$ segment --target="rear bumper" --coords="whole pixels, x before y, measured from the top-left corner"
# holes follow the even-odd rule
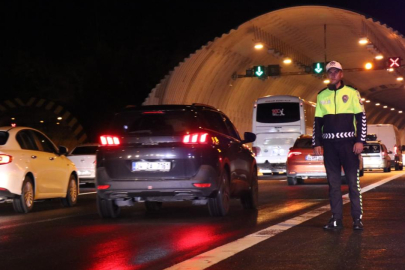
[[[286,171],[286,163],[259,163],[257,164],[258,170],[258,172],[265,173],[285,173]]]
[[[147,200],[154,201],[172,201],[195,200],[207,198],[216,196],[219,185],[219,174],[213,167],[206,165],[202,165],[196,175],[189,179],[173,179],[151,180],[146,179],[138,180],[127,179],[123,180],[117,179],[111,179],[104,168],[102,167],[97,168],[96,175],[96,188],[100,185],[109,185],[109,189],[97,190],[97,194],[104,199],[122,199],[133,198],[137,201],[143,201]],[[205,183],[211,184],[210,187],[198,188],[192,184]]]

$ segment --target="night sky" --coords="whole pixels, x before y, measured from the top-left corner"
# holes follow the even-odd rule
[[[53,100],[64,106],[77,116],[84,127],[95,134],[116,111],[129,104],[140,105],[154,86],[180,62],[202,46],[248,20],[277,9],[299,5],[324,5],[348,9],[372,17],[405,34],[405,24],[403,18],[405,11],[405,0],[333,1],[274,1],[270,0],[216,1],[186,0],[112,1],[86,0],[18,1],[14,0],[0,2],[1,29],[2,37],[0,43],[2,48],[0,54],[1,102],[7,99],[35,97]]]

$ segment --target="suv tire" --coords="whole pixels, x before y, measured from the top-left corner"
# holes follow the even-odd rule
[[[294,185],[298,184],[297,183],[297,178],[295,177],[287,177],[287,182],[289,186]]]
[[[230,195],[229,178],[228,173],[225,168],[221,175],[221,185],[219,190],[215,198],[209,198],[208,202],[208,206],[210,215],[214,217],[218,217],[225,216],[229,212],[230,202]]]
[[[119,216],[120,212],[120,207],[115,204],[113,200],[109,200],[101,198],[99,197],[101,196],[97,195],[97,207],[99,215],[103,218],[116,218]]]

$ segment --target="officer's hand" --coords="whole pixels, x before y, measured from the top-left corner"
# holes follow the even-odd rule
[[[360,154],[363,150],[363,143],[359,142],[358,142],[354,144],[353,151],[356,155]]]
[[[317,146],[315,147],[314,148],[314,154],[317,155],[322,155],[322,147],[321,146]]]

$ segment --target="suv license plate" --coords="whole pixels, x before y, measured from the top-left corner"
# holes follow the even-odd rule
[[[314,156],[308,155],[307,157],[306,155],[306,160],[311,161],[323,161],[323,156]]]
[[[163,171],[165,172],[170,171],[170,162],[132,162],[132,171]]]

